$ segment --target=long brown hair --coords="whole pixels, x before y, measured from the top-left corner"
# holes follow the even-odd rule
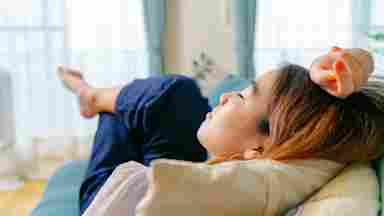
[[[277,78],[274,84],[272,100],[269,109],[270,136],[262,154],[262,158],[278,160],[301,159],[318,158],[331,160],[343,163],[348,163],[356,161],[365,161],[377,158],[382,152],[380,145],[384,144],[384,94],[379,90],[384,86],[378,82],[370,82],[359,92],[353,94],[344,99],[340,99],[330,95],[311,80],[307,69],[297,65],[288,64],[281,66],[277,71]]]

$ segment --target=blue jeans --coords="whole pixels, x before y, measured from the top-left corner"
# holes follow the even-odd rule
[[[196,135],[197,131],[205,116],[211,109],[206,98],[201,95],[200,90],[194,81],[184,76],[173,75],[143,79],[138,79],[127,85],[122,89],[117,99],[115,113],[100,113],[98,127],[95,137],[91,156],[85,178],[80,188],[80,213],[82,214],[92,201],[97,193],[118,165],[132,160],[148,166],[152,160],[163,158],[201,162],[207,159],[207,152],[200,144]]]

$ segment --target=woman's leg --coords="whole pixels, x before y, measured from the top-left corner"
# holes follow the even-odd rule
[[[155,77],[144,79],[138,79],[123,87],[104,89],[94,88],[90,86],[82,79],[81,74],[77,71],[67,69],[66,72],[63,68],[59,74],[66,86],[79,95],[81,106],[81,110],[85,110],[88,117],[93,116],[99,112],[109,112],[114,113],[123,120],[127,128],[136,130],[135,134],[142,137],[142,154],[144,159],[143,163],[148,166],[151,160],[162,158],[166,158],[195,161],[202,161],[206,159],[206,154],[205,150],[198,141],[196,136],[198,128],[205,118],[206,113],[210,111],[208,100],[202,96],[199,87],[192,79],[182,76],[175,75],[171,76]]]
[[[206,98],[202,96],[199,88],[195,82],[191,79],[183,76],[171,75],[173,76],[155,77],[144,79],[139,79],[122,88],[117,99],[114,112],[123,119],[127,127],[139,128],[140,135],[143,139],[141,146],[144,164],[149,165],[152,160],[163,158],[201,162],[207,160],[207,155],[206,150],[202,147],[197,138],[197,132],[206,115],[211,109]]]

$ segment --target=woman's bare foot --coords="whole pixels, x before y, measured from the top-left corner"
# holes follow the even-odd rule
[[[89,85],[84,79],[80,71],[68,68],[63,66],[59,66],[57,71],[58,75],[65,87],[78,96],[79,100],[80,108],[80,115],[86,118],[91,118],[95,116],[99,112],[96,101],[97,97],[97,90]]]

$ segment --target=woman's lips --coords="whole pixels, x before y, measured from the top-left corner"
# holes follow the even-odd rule
[[[214,107],[216,108],[212,108],[214,109],[210,111],[212,112],[208,112],[206,115],[207,120],[208,119],[212,119],[215,112],[216,113],[217,113],[219,108],[218,107]]]
[[[206,119],[211,119],[212,117],[212,113],[210,112],[209,111],[206,115]]]

